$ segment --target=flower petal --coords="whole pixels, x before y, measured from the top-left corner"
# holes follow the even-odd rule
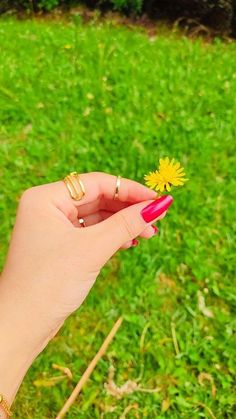
[[[175,159],[171,158],[171,161],[169,157],[159,158],[159,168],[156,170],[144,176],[145,182],[149,187],[158,191],[162,192],[166,190],[169,192],[172,186],[182,186],[187,180],[185,177],[185,172],[183,167],[181,167],[180,163],[175,161]]]

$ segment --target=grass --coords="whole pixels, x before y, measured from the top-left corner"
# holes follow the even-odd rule
[[[166,218],[160,224],[160,235],[149,241],[142,241],[137,248],[118,253],[107,265],[82,308],[68,320],[63,328],[28,372],[14,405],[15,417],[41,419],[54,417],[119,315],[123,315],[125,320],[115,339],[68,415],[67,418],[119,418],[128,406],[132,407],[126,418],[233,418],[236,406],[235,385],[235,339],[235,290],[233,282],[235,273],[235,171],[236,100],[235,43],[224,43],[217,39],[209,45],[200,39],[194,41],[171,33],[149,38],[140,30],[129,30],[111,23],[82,25],[78,15],[74,20],[66,22],[40,21],[17,21],[11,18],[0,20],[0,166],[2,171],[0,180],[1,238],[1,267],[5,256],[19,196],[24,189],[32,185],[57,180],[73,169],[82,172],[96,170],[119,174],[141,181],[144,173],[154,168],[159,156],[172,156],[182,161],[190,180],[185,188],[173,192],[175,202]],[[155,394],[135,392],[118,400],[107,394],[104,388],[110,364],[115,367],[115,381],[120,386],[130,378],[146,388],[161,387],[161,391]],[[64,380],[50,387],[45,386],[44,380],[62,374],[51,367],[53,363],[68,366],[73,373],[73,381]],[[214,314],[208,318],[199,307],[199,295],[204,296],[206,305]],[[40,387],[34,384],[42,379]],[[178,347],[174,347],[175,334]]]

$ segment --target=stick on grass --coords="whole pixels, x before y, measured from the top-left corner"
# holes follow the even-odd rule
[[[66,413],[74,402],[77,397],[79,394],[84,384],[86,383],[97,364],[106,351],[110,343],[114,337],[122,323],[123,319],[121,316],[116,322],[112,328],[110,332],[104,341],[99,350],[87,368],[69,397],[60,411],[56,417],[56,419],[60,419],[63,418]]]

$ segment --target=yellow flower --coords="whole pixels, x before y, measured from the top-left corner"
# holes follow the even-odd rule
[[[151,188],[161,192],[166,191],[170,191],[172,186],[182,186],[188,179],[183,178],[185,177],[184,168],[182,168],[179,162],[177,162],[173,159],[171,160],[167,157],[159,160],[159,168],[155,171],[150,173],[144,177],[146,185]]]

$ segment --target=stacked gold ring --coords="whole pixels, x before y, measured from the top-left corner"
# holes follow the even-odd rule
[[[64,178],[64,182],[72,198],[77,201],[81,200],[85,194],[85,189],[83,183],[80,178],[79,174],[76,172],[72,172]]]

